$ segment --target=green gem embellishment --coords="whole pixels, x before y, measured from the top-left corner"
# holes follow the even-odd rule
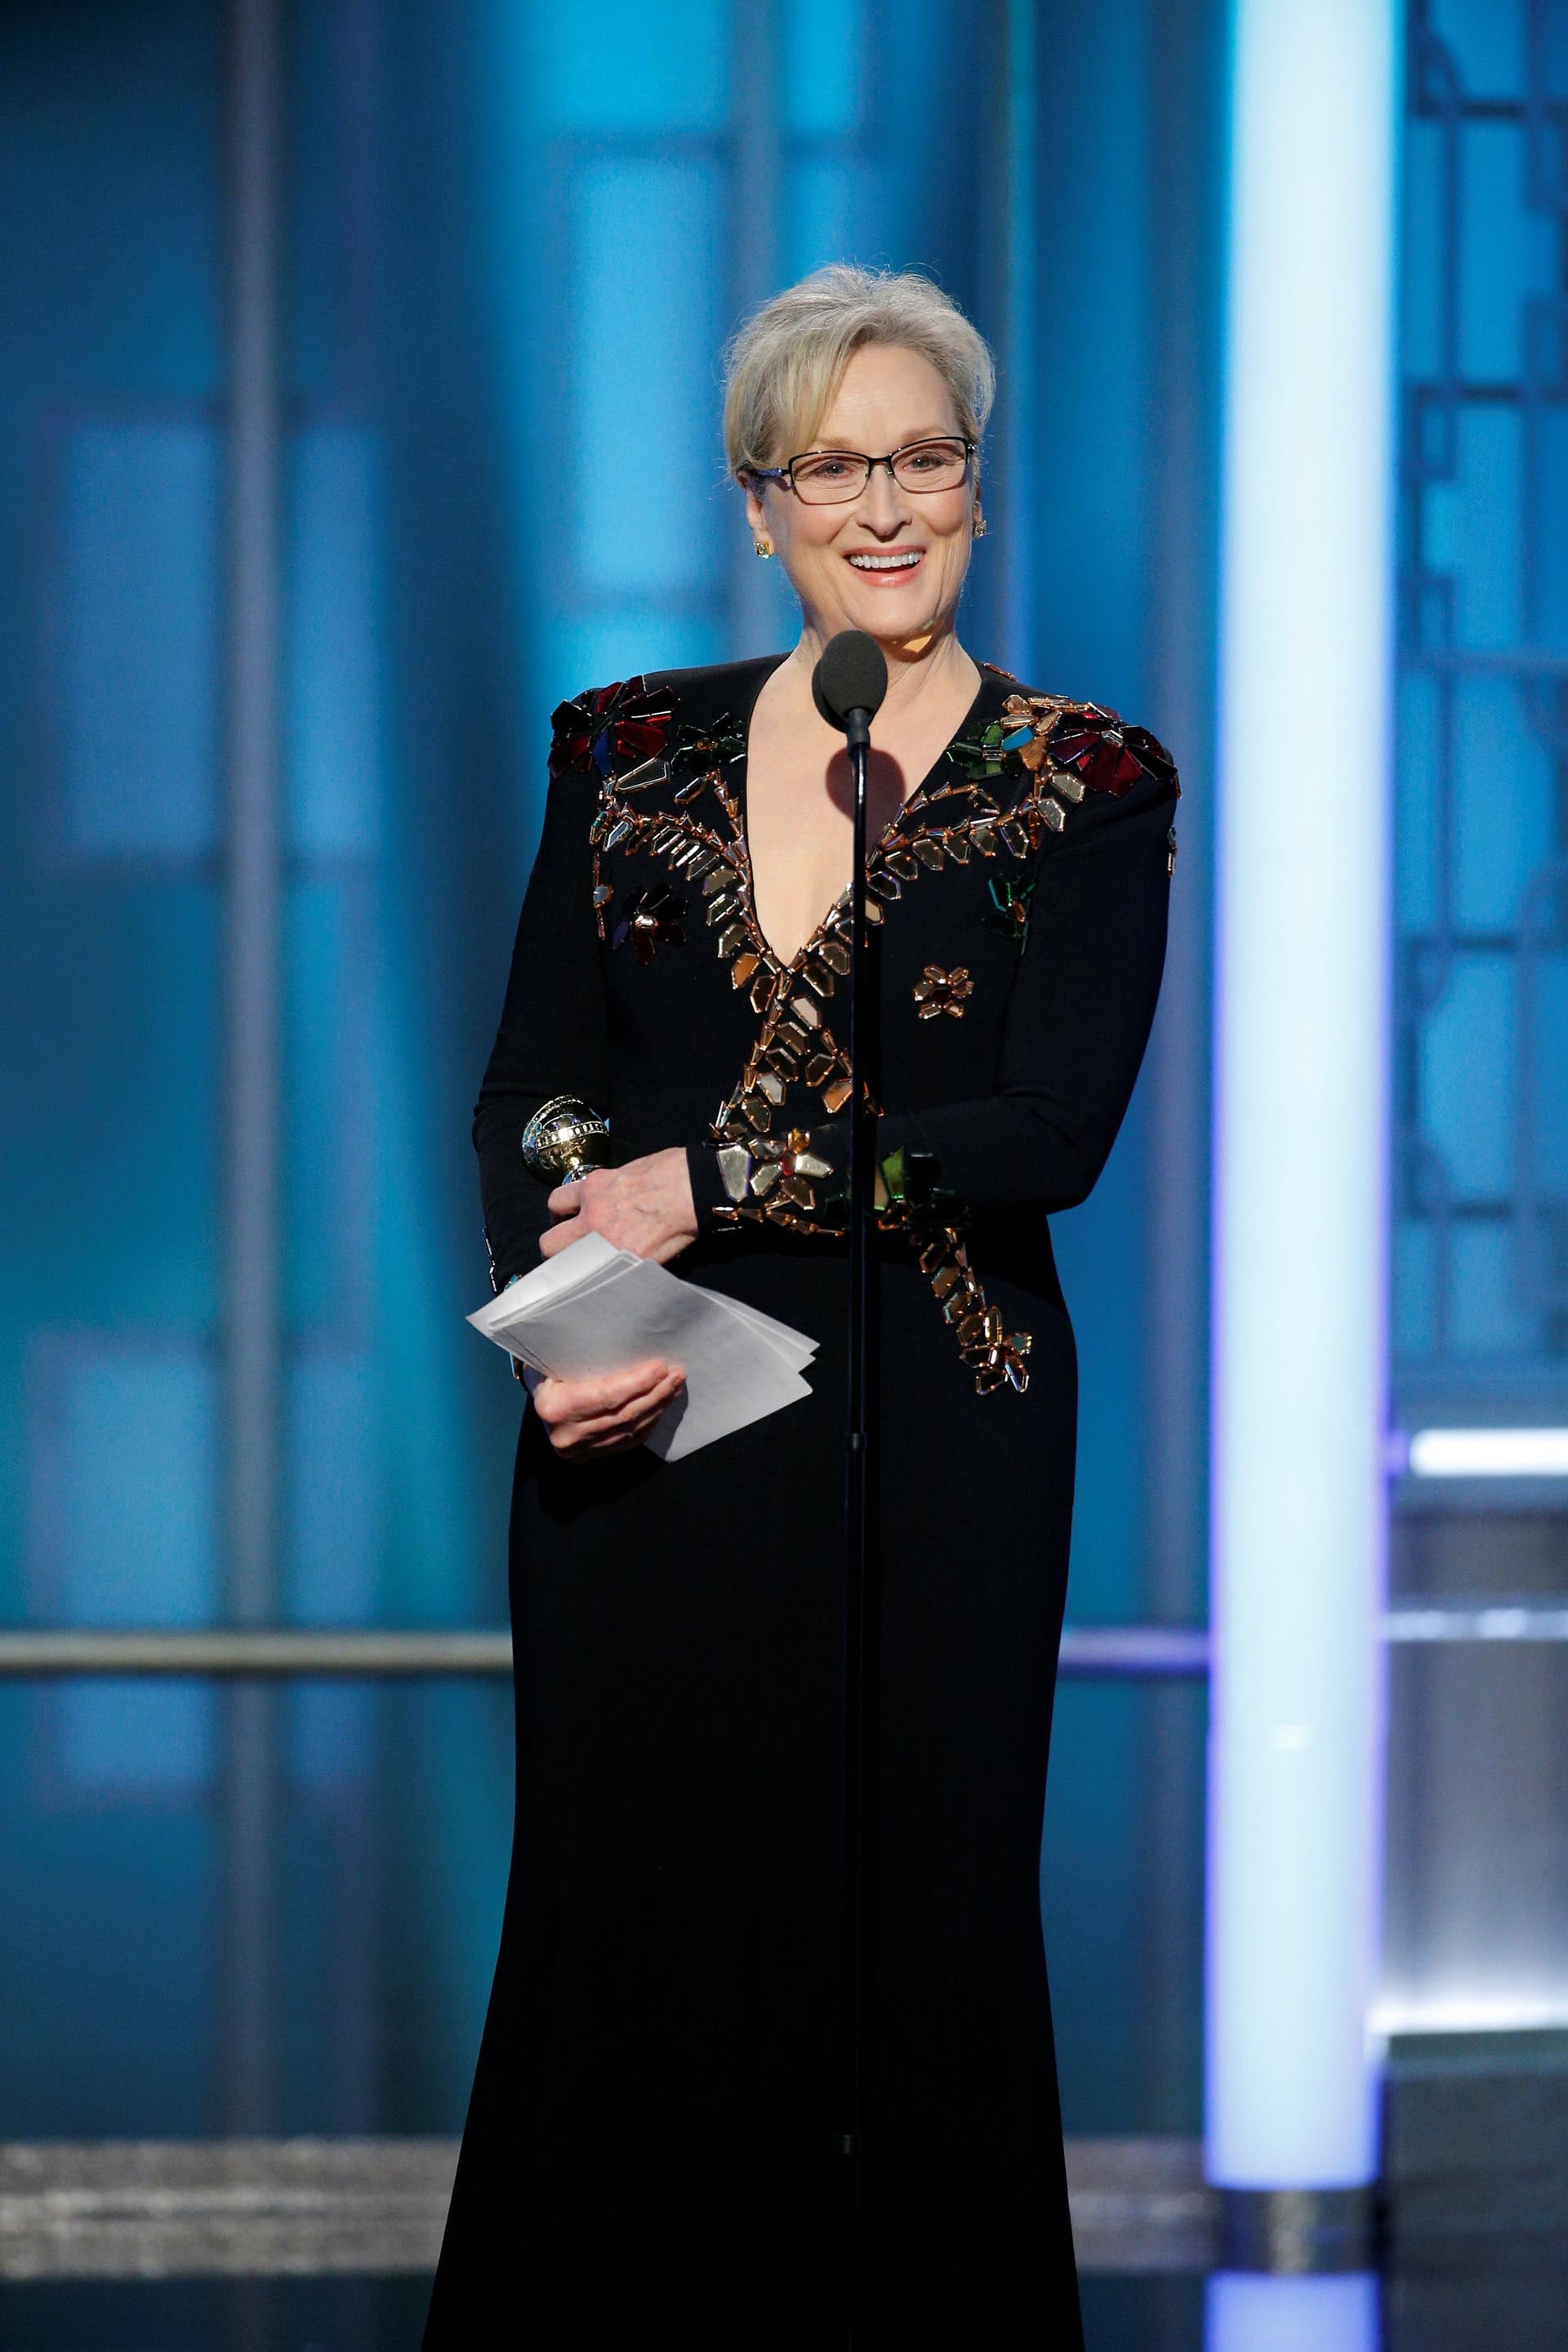
[[[1018,952],[1022,954],[1026,938],[1035,884],[1033,878],[1016,884],[1005,875],[997,874],[989,877],[987,886],[994,910],[984,918],[986,928],[1002,932],[1012,940]]]
[[[899,1146],[879,1162],[879,1171],[889,1202],[900,1202],[905,1197],[908,1181],[906,1150],[904,1146]]]
[[[948,759],[970,782],[982,782],[1001,776],[1017,774],[1021,764],[1021,745],[1029,739],[1027,730],[993,720],[976,734],[957,740],[949,749]]]

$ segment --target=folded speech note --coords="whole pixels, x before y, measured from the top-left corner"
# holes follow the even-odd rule
[[[671,1462],[811,1393],[803,1373],[817,1349],[816,1341],[754,1308],[681,1278],[591,1234],[540,1265],[467,1318],[479,1332],[534,1372],[569,1379],[593,1376],[655,1359],[681,1366],[686,1385],[645,1443],[656,1455]]]

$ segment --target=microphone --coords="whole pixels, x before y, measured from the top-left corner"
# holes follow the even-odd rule
[[[813,672],[812,693],[818,713],[831,726],[844,731],[851,749],[868,745],[870,720],[881,705],[889,685],[885,656],[874,639],[865,633],[854,630],[838,633],[829,641]]]

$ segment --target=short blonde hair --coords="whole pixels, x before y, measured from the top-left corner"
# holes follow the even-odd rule
[[[960,431],[979,444],[996,388],[994,359],[983,337],[943,290],[920,274],[837,264],[822,268],[769,299],[742,326],[726,350],[723,425],[726,457],[731,474],[777,463],[810,446],[854,352],[869,343],[912,349],[931,362],[951,394]]]

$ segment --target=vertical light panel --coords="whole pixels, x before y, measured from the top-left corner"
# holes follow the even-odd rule
[[[1358,2273],[1337,2276],[1269,2277],[1222,2272],[1210,2276],[1205,2284],[1205,2352],[1377,2352],[1381,2342],[1378,2281],[1373,2274]]]
[[[1210,2178],[1233,2189],[1356,2188],[1375,2172],[1373,2088],[1367,2042],[1380,1864],[1381,1681],[1378,1626],[1384,1564],[1384,1330],[1394,149],[1398,8],[1387,0],[1235,0],[1222,587],[1216,1049],[1214,1545],[1215,1667],[1211,1744],[1207,2141]]]
[[[58,725],[65,771],[65,836],[70,850],[89,856],[192,858],[211,851],[216,833],[217,714],[216,648],[219,617],[219,446],[210,427],[195,422],[85,423],[69,436],[64,463],[61,698]]]
[[[782,123],[790,147],[781,283],[788,283],[830,263],[858,258],[858,215],[864,192],[856,152],[856,133],[864,111],[868,37],[864,7],[856,0],[790,0],[782,11],[784,60]]]
[[[216,1596],[217,1427],[213,1368],[204,1351],[169,1347],[143,1352],[83,1338],[71,1349],[61,1402],[60,1449],[48,1505],[59,1517],[58,1583],[48,1612],[70,1624],[195,1626],[213,1622]],[[105,1794],[166,1795],[205,1784],[214,1759],[214,1692],[202,1685],[73,1681],[58,1693],[62,1762],[75,1787]]]
[[[668,595],[700,592],[715,580],[721,480],[716,440],[714,358],[723,332],[716,280],[722,245],[722,181],[714,167],[684,160],[631,155],[584,163],[573,185],[575,217],[572,253],[574,536],[577,572],[587,593],[637,607],[657,626]]]

